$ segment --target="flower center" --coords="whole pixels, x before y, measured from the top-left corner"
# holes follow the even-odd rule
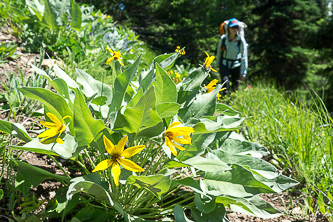
[[[173,139],[173,133],[168,131],[164,134],[171,140]]]
[[[120,155],[118,154],[113,154],[111,157],[112,162],[116,162],[120,159]]]

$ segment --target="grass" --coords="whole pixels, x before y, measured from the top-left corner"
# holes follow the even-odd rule
[[[271,162],[297,180],[303,185],[303,192],[307,193],[310,197],[316,198],[323,194],[327,210],[329,197],[333,192],[332,182],[333,184],[333,145],[332,141],[333,129],[333,121],[320,98],[313,93],[308,92],[312,97],[312,104],[308,104],[300,103],[296,96],[296,102],[293,102],[290,98],[295,96],[280,93],[275,87],[260,85],[250,88],[243,88],[231,95],[231,103],[232,107],[241,112],[241,116],[247,117],[244,123],[246,127],[245,131],[250,140],[258,142],[268,148],[271,152]]]

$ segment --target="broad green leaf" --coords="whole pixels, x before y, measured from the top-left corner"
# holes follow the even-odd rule
[[[161,197],[164,193],[168,192],[171,186],[172,181],[169,176],[159,175],[151,175],[147,176],[130,176],[127,180],[128,185],[129,184],[133,184],[139,188],[144,188],[148,190],[157,197],[161,199]]]
[[[193,118],[200,118],[207,115],[207,116],[211,116],[214,114],[215,110],[217,97],[216,96],[220,89],[221,89],[221,85],[218,85],[211,93],[207,93],[202,95],[198,95],[193,102],[187,107],[180,109],[178,114],[181,119],[186,123],[188,119]]]
[[[33,15],[34,13],[41,22],[43,17],[44,11],[44,5],[43,5],[38,1],[40,0],[26,0],[26,3],[29,8],[30,12],[31,10]]]
[[[244,199],[244,198],[233,198],[225,196],[223,197],[217,197],[216,199],[216,203],[221,203],[228,206],[231,210],[237,212],[245,214],[262,218],[267,219],[277,217],[282,215],[280,211],[274,208],[268,203],[262,199],[261,199],[258,195],[251,198]]]
[[[74,89],[77,88],[79,88],[78,84],[68,75],[61,69],[55,64],[54,63],[54,67],[55,73],[58,77],[59,78],[63,79],[67,84],[70,87]]]
[[[45,77],[49,82],[56,90],[59,94],[73,103],[74,103],[74,98],[71,98],[74,96],[70,96],[72,90],[69,89],[67,83],[63,79],[59,78],[57,78],[53,80],[50,77],[45,71],[37,67],[30,63],[29,65],[32,66],[32,67],[36,73]]]
[[[135,76],[141,57],[141,54],[138,58],[131,67],[130,67],[125,71],[116,77],[115,84],[113,90],[113,97],[112,101],[110,105],[110,112],[113,112],[119,110],[126,93],[127,88]]]
[[[45,110],[45,112],[49,112],[53,114],[61,121],[63,117],[67,116],[73,117],[73,113],[72,112],[69,108],[64,98],[54,93],[49,90],[42,88],[26,87],[22,87],[24,88],[20,88],[20,90],[23,94],[26,97],[37,100],[44,104]],[[74,124],[70,124],[69,127],[71,132],[73,132],[72,128]],[[69,121],[68,117],[65,121]]]
[[[27,16],[26,16],[24,12],[18,8],[14,7],[9,5],[9,9],[13,12],[14,12],[15,15],[18,16],[19,19],[22,20],[27,20],[31,18]]]
[[[147,72],[141,72],[141,74],[139,80],[140,88],[142,88],[144,93],[145,92],[146,92],[153,81],[155,80],[156,76],[154,72],[154,69],[150,70],[150,71],[146,73]]]
[[[71,0],[71,20],[72,18],[71,26],[72,28],[79,31],[81,28],[82,15],[79,5],[73,0]]]
[[[193,221],[188,219],[185,214],[181,206],[177,204],[176,204],[174,208],[174,209],[173,213],[174,211],[175,222],[193,222]]]
[[[196,208],[192,207],[191,210],[191,214],[195,221],[215,222],[229,222],[229,221],[226,217],[226,212],[225,208],[223,204],[216,204],[216,206],[211,212],[207,213],[203,213]]]
[[[156,81],[152,84],[155,86],[156,92],[156,104],[166,103],[177,102],[177,91],[175,83],[171,80],[170,76],[163,70],[159,64],[156,64]]]
[[[267,162],[261,159],[257,158],[247,155],[239,155],[229,153],[222,150],[213,150],[212,153],[217,157],[224,162],[228,164],[236,164],[249,167],[250,169],[257,170],[276,172],[277,170],[274,166]]]
[[[252,171],[255,178],[256,179],[269,187],[276,192],[281,192],[288,189],[293,186],[295,186],[299,184],[299,182],[293,179],[283,175],[278,174],[280,173],[275,173],[275,174],[271,172],[262,170],[250,170]]]
[[[62,20],[66,19],[67,21],[67,18],[64,18],[65,13],[69,11],[70,9],[70,1],[66,0],[56,0],[55,2],[54,0],[54,5],[59,15],[60,19]],[[64,25],[61,20],[61,22],[61,23],[58,24],[61,26],[63,26]]]
[[[48,0],[44,0],[44,12],[41,24],[51,29],[51,30],[55,30],[57,27],[62,25],[61,17],[60,17],[59,13],[54,5]]]
[[[35,187],[36,187],[45,180],[48,179],[54,179],[61,182],[66,181],[64,182],[69,183],[70,179],[70,178],[53,174],[40,168],[34,166],[29,164],[30,163],[22,162],[17,160],[13,160],[17,166],[18,172],[23,176]]]
[[[196,193],[195,196],[195,205],[198,210],[203,213],[208,213],[212,212],[215,208],[216,206],[215,197],[206,197],[208,196],[201,198],[201,194]]]
[[[111,206],[115,208],[119,213],[124,214],[124,212],[121,205],[117,202],[112,199],[110,194],[108,191],[108,184],[102,179],[98,173],[93,173],[81,177],[77,177],[71,180],[68,188],[67,195],[66,195],[69,200],[73,197],[73,195],[77,193],[84,192],[97,198],[102,201],[107,203]]]
[[[230,116],[234,116],[240,113],[229,106],[221,103],[217,103],[216,106],[216,111],[214,112],[221,114]]]
[[[236,164],[232,164],[232,169],[227,171],[211,172],[206,172],[205,177],[204,175],[205,180],[214,180],[220,182],[214,184],[214,189],[221,192],[221,188],[215,186],[220,183],[221,187],[222,187],[228,184],[231,186],[230,191],[232,190],[232,193],[222,193],[222,194],[231,196],[235,195],[234,194],[238,195],[234,197],[251,197],[249,196],[238,196],[241,195],[236,193],[239,189],[244,190],[242,194],[247,193],[254,195],[261,193],[275,193],[275,191],[271,188],[265,184],[257,180],[254,176],[252,172],[245,168],[241,166]],[[219,159],[214,154],[208,153],[207,159],[214,160]]]
[[[260,158],[268,154],[269,153],[266,148],[256,143],[248,141],[243,140],[239,138],[238,139],[234,139],[232,138],[234,134],[233,132],[230,137],[222,143],[219,148],[220,149],[226,152],[239,155],[250,155],[255,157]]]
[[[162,119],[165,118],[170,118],[176,115],[180,107],[181,106],[177,103],[160,103],[162,104],[158,104],[156,107],[157,112]]]
[[[0,131],[4,132],[8,134],[10,134],[26,142],[28,142],[32,140],[31,138],[22,124],[18,123],[12,123],[7,121],[1,120],[0,121]]]
[[[185,78],[180,84],[177,84],[177,87],[180,87],[180,91],[195,91],[199,90],[202,83],[206,78],[208,75],[208,73],[204,72],[202,68],[201,67],[194,70],[194,71],[190,73],[190,75]]]
[[[197,181],[190,177],[185,177],[187,178],[176,180],[172,180],[172,187],[179,186],[177,185],[182,185],[187,187],[191,189],[197,193],[204,195],[204,192],[202,191],[200,186]]]
[[[69,135],[66,135],[63,139],[64,143],[62,144],[55,143],[47,144],[40,143],[38,138],[35,138],[31,141],[22,146],[9,146],[9,148],[17,150],[22,150],[43,154],[54,155],[58,155],[65,159],[67,159],[71,158],[77,147],[77,144],[74,137]]]
[[[150,69],[154,69],[156,63],[160,65],[163,69],[167,70],[171,68],[174,64],[179,55],[179,52],[175,53],[173,53],[160,55],[154,58],[154,59],[150,67]]]
[[[76,95],[74,105],[74,118],[73,118],[75,134],[76,134],[76,139],[79,145],[79,146],[83,146],[88,145],[94,140],[95,140],[97,136],[105,127],[104,123],[101,119],[97,120],[93,118],[91,113],[86,103],[85,102],[84,98],[80,91],[76,88]]]
[[[163,131],[163,127],[162,120],[159,116],[156,111],[155,104],[155,100],[156,100],[154,87],[151,87],[149,91],[145,94],[133,108],[127,108],[124,113],[124,115],[118,114],[115,124],[114,128],[118,130],[123,130],[129,133],[133,133],[138,134],[141,132],[146,136],[154,136],[158,135]]]
[[[195,156],[183,162],[185,164],[192,166],[197,169],[207,172],[220,172],[226,170],[231,170],[231,168],[225,163],[217,159],[209,159],[199,156]]]
[[[134,107],[139,101],[143,95],[143,90],[141,87],[139,90],[128,103],[126,107],[129,108]]]
[[[112,99],[112,89],[106,84],[94,79],[92,76],[82,70],[78,69],[76,69],[76,73],[77,77],[76,81],[83,86],[81,90],[85,95],[88,98],[93,96],[96,95],[96,97],[101,96],[103,96],[107,98],[107,104],[110,104]]]

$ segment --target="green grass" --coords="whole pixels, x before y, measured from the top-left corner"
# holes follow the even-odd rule
[[[303,186],[303,191],[315,199],[320,192],[325,197],[329,196],[333,193],[333,189],[332,185],[333,181],[333,144],[332,140],[333,130],[333,121],[322,102],[317,96],[309,92],[313,99],[310,105],[292,101],[287,94],[282,94],[276,88],[262,85],[256,87],[241,89],[236,93],[232,95],[231,102],[232,107],[241,112],[241,116],[247,117],[244,123],[246,127],[245,133],[250,139],[266,146],[271,152],[272,161],[278,167],[299,181]],[[326,205],[328,202],[326,197]]]

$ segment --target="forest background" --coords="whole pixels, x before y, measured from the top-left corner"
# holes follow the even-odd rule
[[[134,1],[128,0],[102,0],[98,1],[86,0],[81,0],[80,3],[89,3],[100,9],[105,13],[110,14],[117,23],[131,28],[154,50],[161,53],[172,52],[176,46],[186,47],[186,55],[181,58],[193,64],[198,64],[198,59],[203,57],[205,51],[214,55],[217,43],[220,36],[218,29],[223,21],[234,17],[246,23],[248,27],[245,31],[245,35],[249,48],[249,58],[248,81],[254,83],[260,80],[275,83],[285,90],[295,90],[302,101],[308,100],[308,89],[314,90],[324,100],[329,112],[333,111],[333,82],[333,23],[331,10],[332,6],[331,1],[323,0],[265,0],[261,1],[249,0],[175,0],[171,1],[165,0],[138,0]]]

